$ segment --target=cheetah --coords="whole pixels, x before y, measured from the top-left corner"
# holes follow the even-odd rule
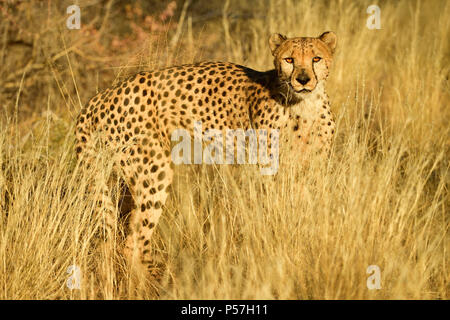
[[[274,61],[275,69],[261,72],[236,64],[221,62],[208,62],[170,67],[160,70],[138,73],[118,84],[95,95],[81,111],[77,119],[76,132],[76,150],[78,159],[87,159],[96,153],[95,135],[118,156],[116,169],[121,171],[135,204],[129,219],[129,228],[124,247],[124,253],[132,265],[138,265],[147,270],[152,269],[151,246],[151,236],[159,220],[168,195],[168,189],[172,182],[174,165],[171,160],[170,139],[173,131],[181,127],[192,132],[195,121],[201,121],[204,130],[213,129],[217,130],[260,128],[271,130],[277,129],[283,134],[290,137],[297,149],[304,153],[317,151],[328,154],[336,128],[325,87],[337,41],[336,35],[329,31],[317,37],[302,37],[288,38],[280,34],[272,34],[269,39],[269,45]],[[111,235],[117,216],[108,188],[105,184],[101,189],[105,199],[100,207],[107,211],[105,227]]]

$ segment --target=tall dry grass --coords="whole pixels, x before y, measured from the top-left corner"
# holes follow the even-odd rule
[[[372,1],[304,1],[270,0],[252,6],[231,1],[218,5],[219,17],[210,21],[196,19],[194,7],[186,7],[184,22],[174,16],[172,23],[183,23],[160,37],[145,42],[127,55],[113,57],[88,55],[93,39],[64,29],[64,4],[27,8],[30,15],[41,14],[47,19],[33,45],[32,64],[24,67],[3,64],[2,119],[0,123],[0,299],[389,299],[449,299],[448,248],[449,204],[449,55],[450,5],[445,1],[380,1],[382,30],[366,29],[366,9]],[[283,162],[276,177],[263,177],[254,166],[188,166],[179,168],[166,209],[154,237],[155,252],[163,261],[161,280],[137,284],[132,281],[119,256],[94,245],[98,223],[93,213],[95,204],[87,189],[93,179],[108,179],[111,163],[108,153],[99,153],[98,166],[87,173],[77,167],[74,151],[74,119],[80,107],[95,91],[134,71],[168,64],[211,59],[230,60],[261,70],[272,68],[267,39],[271,32],[285,33],[289,36],[317,35],[326,30],[334,30],[338,36],[338,48],[328,90],[337,119],[336,139],[330,159],[324,163],[313,162],[307,171],[292,159]],[[381,271],[381,290],[369,290],[366,284],[368,265],[378,265]],[[69,290],[66,285],[70,265],[77,265],[81,269],[82,281],[80,290]],[[114,24],[100,19],[98,25],[106,42]],[[93,20],[99,13],[91,0],[81,5]],[[2,62],[12,57],[6,46],[2,46]],[[111,4],[110,19],[117,18],[119,8]],[[174,34],[180,35],[175,46],[170,41]],[[16,70],[16,78],[6,77]],[[2,32],[5,42],[9,32]]]

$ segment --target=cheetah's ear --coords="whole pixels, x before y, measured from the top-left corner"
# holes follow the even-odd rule
[[[332,53],[334,53],[336,46],[337,41],[337,37],[335,33],[330,31],[326,31],[328,32],[325,32],[317,38],[319,39],[325,43],[330,49]]]
[[[272,54],[274,54],[275,50],[287,39],[286,36],[276,33],[275,33],[271,35],[269,39],[269,46],[271,50]]]

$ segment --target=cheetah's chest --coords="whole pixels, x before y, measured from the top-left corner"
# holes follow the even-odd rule
[[[305,100],[296,105],[292,106],[288,110],[288,119],[285,125],[283,134],[286,140],[290,140],[294,145],[300,145],[302,150],[307,146],[319,149],[323,148],[328,149],[331,144],[331,139],[334,133],[334,120],[329,105],[328,101],[322,98],[315,98],[317,99]]]

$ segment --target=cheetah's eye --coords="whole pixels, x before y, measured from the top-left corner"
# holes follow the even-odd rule
[[[313,62],[319,62],[322,58],[317,56],[313,58]]]
[[[292,64],[293,62],[293,58],[286,58],[284,59],[287,63]]]

